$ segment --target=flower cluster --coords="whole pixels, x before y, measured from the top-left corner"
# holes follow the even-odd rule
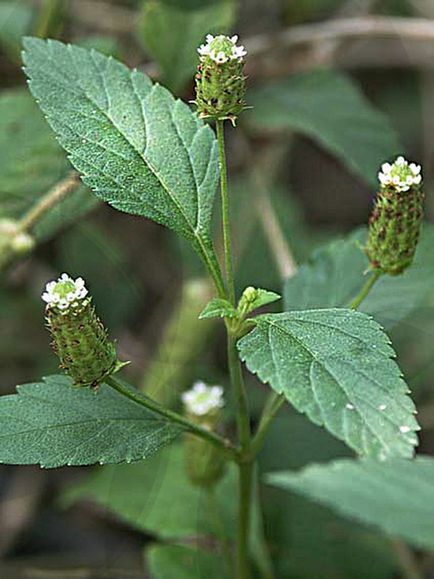
[[[75,280],[65,273],[64,272],[58,280],[47,283],[44,293],[42,295],[42,300],[46,302],[48,308],[54,307],[65,312],[71,307],[77,307],[86,297],[88,293],[84,280],[80,277]]]
[[[208,56],[212,60],[218,64],[223,64],[231,60],[242,62],[243,58],[247,53],[243,45],[237,46],[238,36],[236,35],[229,37],[222,35],[215,37],[209,33],[206,37],[206,44],[203,44],[197,49],[202,61]]]
[[[420,185],[422,181],[421,170],[421,166],[414,163],[409,164],[407,160],[400,155],[393,164],[385,163],[382,166],[378,176],[380,182],[383,187],[390,187],[399,192],[403,192],[408,191],[413,185]]]
[[[219,386],[207,386],[204,382],[198,381],[193,386],[193,388],[187,391],[182,394],[182,401],[190,414],[198,416],[204,416],[224,406],[223,393],[223,388]]]

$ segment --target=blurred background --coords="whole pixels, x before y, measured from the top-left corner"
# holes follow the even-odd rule
[[[197,321],[197,314],[214,293],[194,255],[172,233],[149,221],[117,212],[97,200],[78,180],[28,91],[21,67],[21,38],[27,35],[55,38],[101,51],[143,71],[185,100],[192,100],[198,47],[207,33],[236,32],[247,49],[248,105],[237,130],[227,127],[238,289],[250,284],[281,292],[283,284],[316,249],[366,223],[376,189],[379,164],[400,154],[424,166],[427,221],[434,211],[434,0],[0,0],[0,394],[13,393],[16,385],[34,381],[57,371],[57,361],[50,349],[40,294],[46,282],[64,272],[87,279],[101,316],[118,342],[121,358],[133,361],[127,371],[132,382],[168,405],[177,405],[180,392],[197,379],[226,385],[224,336],[218,324]],[[0,578],[52,578],[147,577],[179,579],[164,551],[154,547],[175,534],[188,543],[200,529],[200,497],[180,489],[178,475],[160,460],[126,469],[70,468],[47,471],[34,467],[0,467]],[[265,525],[280,578],[389,578],[398,576],[388,540],[370,530],[343,521],[326,510],[300,499],[268,490]],[[423,453],[434,452],[433,288],[428,283],[412,305],[412,313],[387,326],[420,409]],[[344,446],[288,409],[279,416],[261,460],[261,469],[292,467],[349,454]],[[167,531],[167,516],[175,497],[184,492],[188,510],[175,513],[172,518],[190,517],[189,527]],[[250,386],[252,408],[261,404],[265,390],[252,380]],[[431,559],[426,557],[427,576],[434,567]],[[432,244],[423,249],[429,256]]]

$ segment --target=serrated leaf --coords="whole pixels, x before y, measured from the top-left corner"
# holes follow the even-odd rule
[[[189,579],[229,579],[229,575],[225,573],[220,554],[209,552],[192,547],[187,546],[169,545],[161,545],[155,544],[146,549],[146,556],[148,560],[151,574],[153,579]]]
[[[69,173],[70,167],[61,148],[27,90],[22,89],[6,90],[0,95],[0,218],[18,219],[26,213],[38,200]],[[82,185],[74,191],[42,218],[35,228],[34,233],[38,240],[44,240],[56,233],[59,228],[73,221],[95,207],[97,199]]]
[[[163,0],[145,0],[138,25],[139,38],[147,51],[158,62],[163,74],[163,83],[173,90],[178,91],[183,88],[187,81],[191,81],[198,63],[198,56],[197,49],[204,41],[206,33],[221,34],[229,30],[235,18],[235,2],[230,0],[176,0],[169,2]]]
[[[223,317],[233,318],[237,316],[237,311],[227,300],[220,298],[213,298],[205,307],[199,316],[199,319],[205,319],[218,317],[222,318]]]
[[[241,359],[245,361],[248,368],[278,393],[283,393],[289,402],[299,411],[305,413],[315,424],[322,425],[361,455],[384,459],[390,457],[411,457],[417,442],[415,432],[419,427],[413,414],[415,410],[412,400],[407,396],[408,390],[397,365],[392,359],[395,355],[388,338],[376,322],[364,313],[342,309],[324,309],[265,315],[255,318],[256,328],[238,342]]]
[[[31,90],[75,168],[82,174],[84,182],[102,199],[119,210],[149,218],[170,228],[190,241],[216,278],[221,276],[209,232],[213,200],[218,180],[218,166],[216,141],[212,130],[196,117],[184,102],[177,100],[163,87],[154,84],[141,72],[129,70],[119,62],[96,52],[50,40],[31,39],[25,39],[24,60]]]
[[[175,439],[182,429],[124,397],[103,384],[97,393],[85,388],[73,388],[69,377],[55,375],[45,378],[42,382],[23,385],[17,388],[17,394],[0,397],[0,463],[15,464],[39,464],[44,468],[102,463],[117,463],[148,458]]]
[[[367,231],[363,228],[354,232],[346,238],[333,241],[316,251],[308,262],[300,267],[296,275],[286,282],[284,291],[285,309],[289,310],[334,307],[346,307],[358,293],[366,281],[365,273],[369,265],[368,259],[361,248],[365,243]],[[431,255],[434,242],[434,227],[424,224],[413,265],[400,276],[382,276],[376,283],[358,309],[372,315],[386,327],[390,327],[407,316],[413,309],[417,307],[430,292],[434,283],[434,260]]]
[[[249,116],[254,126],[267,131],[275,129],[297,131],[314,139],[344,162],[351,170],[373,185],[376,185],[378,168],[384,160],[402,151],[395,132],[384,115],[378,111],[369,103],[355,83],[343,74],[331,71],[319,70],[301,74],[252,90],[249,94],[249,103],[254,107]]]
[[[413,461],[395,459],[382,463],[371,460],[358,461],[345,459],[322,465],[311,465],[298,472],[284,472],[271,474],[266,478],[270,484],[302,494],[333,509],[343,515],[378,527],[389,534],[401,537],[417,547],[434,549],[434,460],[430,457],[419,456]]]

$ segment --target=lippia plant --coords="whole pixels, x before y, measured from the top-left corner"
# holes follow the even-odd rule
[[[274,571],[261,527],[262,518],[257,497],[257,459],[276,414],[287,403],[346,444],[358,458],[310,468],[303,473],[274,473],[267,482],[313,497],[345,513],[403,538],[414,535],[370,505],[365,490],[371,488],[394,508],[393,497],[406,495],[408,486],[434,470],[428,458],[412,460],[418,442],[415,409],[389,339],[377,321],[359,309],[380,284],[391,284],[412,265],[421,225],[423,200],[421,168],[400,157],[392,164],[384,163],[379,174],[379,189],[367,232],[351,245],[352,263],[366,263],[355,283],[345,284],[346,301],[323,308],[314,303],[300,309],[300,298],[314,294],[322,278],[305,271],[285,290],[286,306],[282,313],[258,313],[259,309],[281,300],[276,293],[250,285],[236,296],[232,256],[230,207],[224,136],[224,121],[230,121],[236,131],[237,119],[248,106],[243,69],[247,52],[236,37],[208,36],[199,50],[195,100],[190,107],[144,75],[96,52],[50,40],[26,39],[24,61],[31,91],[84,183],[115,209],[154,220],[188,241],[197,253],[214,286],[215,295],[200,314],[200,319],[218,318],[226,329],[229,390],[199,382],[181,396],[177,412],[148,397],[124,381],[116,346],[97,314],[85,281],[64,275],[48,283],[42,295],[47,326],[63,373],[19,388],[17,394],[0,399],[1,426],[0,461],[49,467],[145,461],[169,443],[181,445],[186,476],[196,487],[213,492],[237,471],[236,533],[221,540],[228,564],[227,576],[246,579],[257,575],[272,579]],[[252,418],[243,365],[269,388],[269,396],[256,423]],[[217,254],[211,226],[214,198],[218,185],[221,199],[223,242],[223,257]],[[414,541],[423,547],[434,543],[421,528]],[[355,272],[340,271],[343,280]]]

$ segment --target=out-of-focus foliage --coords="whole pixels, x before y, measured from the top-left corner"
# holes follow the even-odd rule
[[[175,92],[179,92],[192,78],[198,61],[197,54],[197,47],[204,42],[206,34],[221,34],[229,31],[235,21],[236,5],[235,0],[144,0],[138,27],[139,37],[148,54],[156,60],[162,72],[162,82]]]
[[[202,579],[205,577],[208,579],[229,579],[230,575],[226,571],[221,561],[221,555],[185,546],[175,546],[153,545],[146,550],[150,571],[154,579],[172,579],[175,577],[178,579]]]
[[[19,219],[52,187],[69,173],[70,167],[61,148],[56,141],[43,116],[28,91],[23,89],[3,91],[0,97],[0,217],[4,218]],[[35,232],[38,239],[47,239],[60,228],[73,221],[94,207],[96,203],[95,199],[85,187],[78,187],[76,191],[70,194],[38,223]]]
[[[352,171],[371,184],[376,184],[378,168],[384,160],[397,154],[402,150],[396,134],[386,117],[370,105],[356,85],[347,77],[335,72],[322,70],[295,76],[267,85],[262,86],[249,92],[249,102],[253,107],[253,111],[247,116],[253,127],[267,132],[287,130],[299,132],[314,139],[336,156]]]
[[[352,521],[348,522],[331,511],[297,495],[267,486],[264,490],[267,507],[266,529],[268,538],[273,546],[277,577],[295,576],[304,579],[334,579],[338,577],[348,577],[352,579],[385,579],[391,577],[396,566],[389,540]],[[263,451],[260,456],[261,472],[268,473],[284,468],[294,470],[311,463],[325,463],[335,458],[348,456],[348,449],[324,430],[314,426],[303,417],[287,411],[280,414],[272,426]]]
[[[285,302],[287,310],[312,309],[320,307],[347,307],[360,290],[365,282],[369,263],[362,249],[366,239],[366,231],[362,229],[351,234],[349,238],[336,240],[318,249],[307,263],[301,266],[296,276],[285,283]],[[396,277],[384,276],[372,290],[359,309],[372,315],[386,327],[391,327],[411,313],[417,306],[421,305],[431,290],[434,277],[434,264],[430,258],[434,241],[434,229],[427,225],[423,230],[413,265],[403,275]]]
[[[434,461],[431,457],[419,456],[414,461],[392,460],[384,464],[374,461],[339,460],[323,465],[312,465],[297,473],[276,473],[269,476],[268,481],[273,485],[300,493],[316,501],[330,506],[338,512],[350,517],[379,527],[389,534],[400,537],[419,547],[430,549],[434,548],[434,489],[430,483],[434,477]]]
[[[18,60],[20,51],[21,39],[28,31],[33,18],[34,18],[34,13],[30,5],[21,1],[4,1],[0,3],[0,44],[12,58]]]

